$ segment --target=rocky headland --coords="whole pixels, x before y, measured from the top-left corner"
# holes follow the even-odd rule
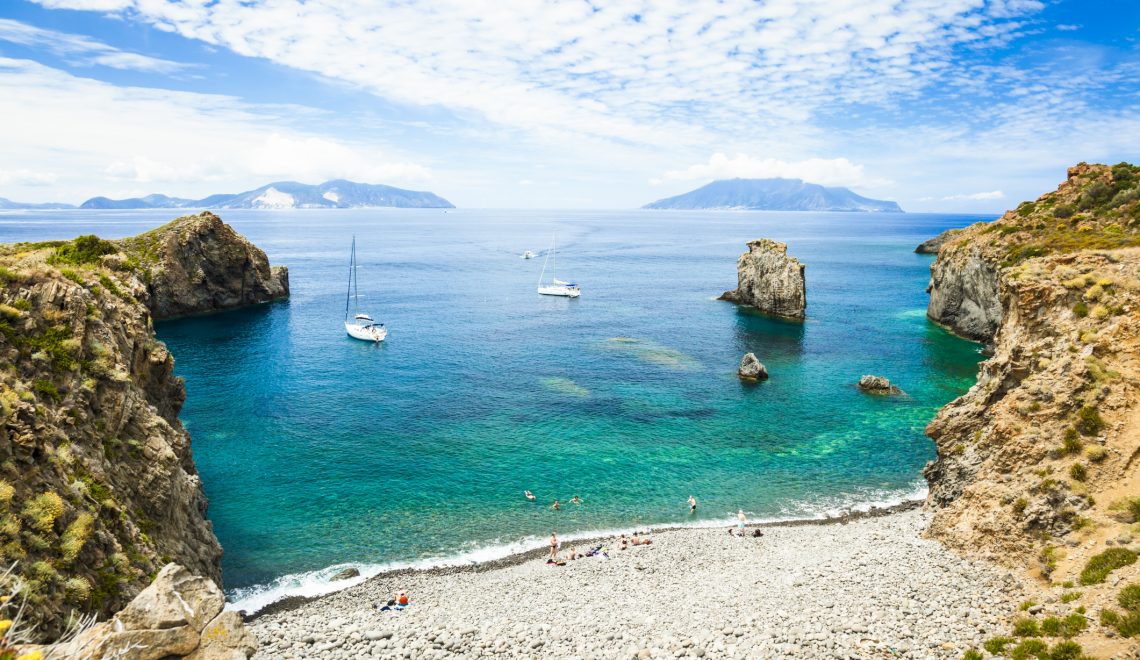
[[[794,257],[788,257],[786,244],[766,239],[759,239],[748,243],[749,251],[740,256],[737,263],[738,289],[724,292],[718,299],[752,307],[764,313],[800,321],[805,317],[806,303],[805,266]]]
[[[173,374],[174,359],[153,333],[153,319],[232,307],[288,295],[287,271],[270,268],[264,254],[211,214],[181,218],[157,230],[131,239],[110,242],[90,235],[67,241],[0,246],[0,503],[0,558],[5,566],[16,564],[10,579],[23,582],[24,627],[35,626],[35,638],[53,640],[75,617],[91,613],[103,619],[120,610],[154,580],[163,566],[173,561],[219,585],[221,549],[206,516],[207,503],[192,457],[190,438],[177,417],[185,398],[184,382]]]
[[[915,249],[915,253],[922,254],[937,254],[941,247],[957,233],[961,230],[958,229],[948,229],[940,234],[919,244]]]
[[[1122,606],[1125,585],[1140,582],[1140,572],[1135,564],[1140,510],[1140,261],[1140,168],[1124,164],[1113,166],[1078,164],[1056,191],[1020,205],[994,222],[974,225],[954,234],[941,248],[932,267],[929,316],[962,334],[991,344],[993,356],[981,365],[976,386],[941,410],[926,432],[936,441],[938,458],[925,469],[930,485],[928,504],[934,515],[928,534],[964,554],[984,557],[1023,571],[1034,579],[1039,605],[1028,607],[1025,620],[1013,623],[1031,637],[1071,637],[1100,657],[1138,651],[1123,635],[1140,633],[1113,623],[1113,616],[1139,617]],[[1074,616],[1060,631],[1046,620]]]

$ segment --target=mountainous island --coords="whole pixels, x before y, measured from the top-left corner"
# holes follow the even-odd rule
[[[78,206],[54,203],[36,204],[14,202],[0,197],[0,209],[40,210],[45,209],[111,209],[118,210],[141,209],[279,209],[318,208],[336,209],[384,207],[409,208],[454,208],[453,204],[431,192],[407,190],[385,185],[360,183],[338,179],[314,185],[288,181],[271,183],[252,190],[234,194],[216,194],[200,199],[178,198],[160,194],[153,194],[142,197],[116,200],[101,196],[89,199]]]
[[[684,194],[655,201],[642,207],[646,209],[691,210],[752,210],[799,211],[890,212],[899,213],[903,212],[896,202],[872,199],[861,196],[844,187],[827,187],[797,179],[772,178],[764,179],[736,179],[718,180]]]

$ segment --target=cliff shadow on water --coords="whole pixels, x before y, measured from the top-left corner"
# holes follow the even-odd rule
[[[733,341],[740,353],[755,352],[759,355],[796,357],[804,352],[805,322],[783,318],[765,313],[750,307],[736,306],[734,313]]]

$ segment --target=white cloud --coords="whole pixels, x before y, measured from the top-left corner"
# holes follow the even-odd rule
[[[711,135],[730,134],[741,140],[757,139],[795,126],[842,103],[887,105],[940,82],[958,49],[1004,44],[1022,28],[1022,18],[1043,8],[1040,2],[1021,0],[864,0],[858,3],[835,0],[689,2],[567,2],[518,0],[489,3],[450,0],[428,3],[378,3],[373,0],[276,0],[272,2],[186,2],[179,0],[36,0],[46,7],[107,11],[203,42],[349,83],[396,102],[477,112],[497,123],[557,137],[593,137],[647,145],[706,145]]]
[[[86,66],[99,65],[117,69],[167,74],[185,70],[187,65],[172,61],[124,51],[85,36],[44,29],[13,20],[0,18],[0,40],[25,46],[43,49],[61,57],[74,66]]]
[[[9,170],[0,169],[0,185],[7,186],[49,186],[54,184],[58,179],[58,175],[50,172],[38,172],[25,169]]]
[[[1071,24],[1058,24],[1056,27],[1057,30],[1064,31],[1074,31],[1079,30],[1083,27],[1081,25]]]
[[[941,201],[973,201],[994,200],[1003,199],[1005,196],[1002,190],[993,190],[995,191],[973,193],[969,194],[961,194],[941,197]]]
[[[78,201],[93,194],[121,195],[157,192],[193,197],[218,192],[233,192],[277,179],[293,179],[314,183],[335,177],[398,185],[431,178],[427,166],[387,155],[385,146],[362,139],[352,144],[294,129],[280,116],[311,113],[309,109],[251,106],[231,97],[132,87],[121,87],[74,76],[30,61],[0,58],[0,145],[0,181],[17,188],[52,183],[64,193],[53,201]],[[66,175],[35,175],[56,170],[61,163],[66,163]]]
[[[667,181],[690,181],[735,178],[796,178],[823,185],[846,186],[865,185],[864,166],[852,163],[846,158],[825,159],[815,158],[792,162],[771,158],[757,159],[740,153],[731,158],[722,153],[715,153],[707,163],[696,164],[682,170],[671,170],[664,173],[661,178],[650,179],[651,186]]]

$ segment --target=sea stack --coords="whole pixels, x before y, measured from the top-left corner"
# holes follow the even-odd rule
[[[873,394],[901,394],[901,389],[894,385],[886,377],[871,375],[863,375],[858,382],[857,386],[861,391]]]
[[[768,378],[768,373],[765,366],[758,360],[754,353],[748,352],[743,357],[738,372],[740,379],[745,381],[752,382]]]
[[[737,260],[738,288],[724,293],[719,299],[753,307],[762,312],[790,319],[801,320],[805,317],[806,301],[806,289],[804,275],[805,266],[795,258],[788,256],[786,244],[762,238],[748,243],[749,250]]]

